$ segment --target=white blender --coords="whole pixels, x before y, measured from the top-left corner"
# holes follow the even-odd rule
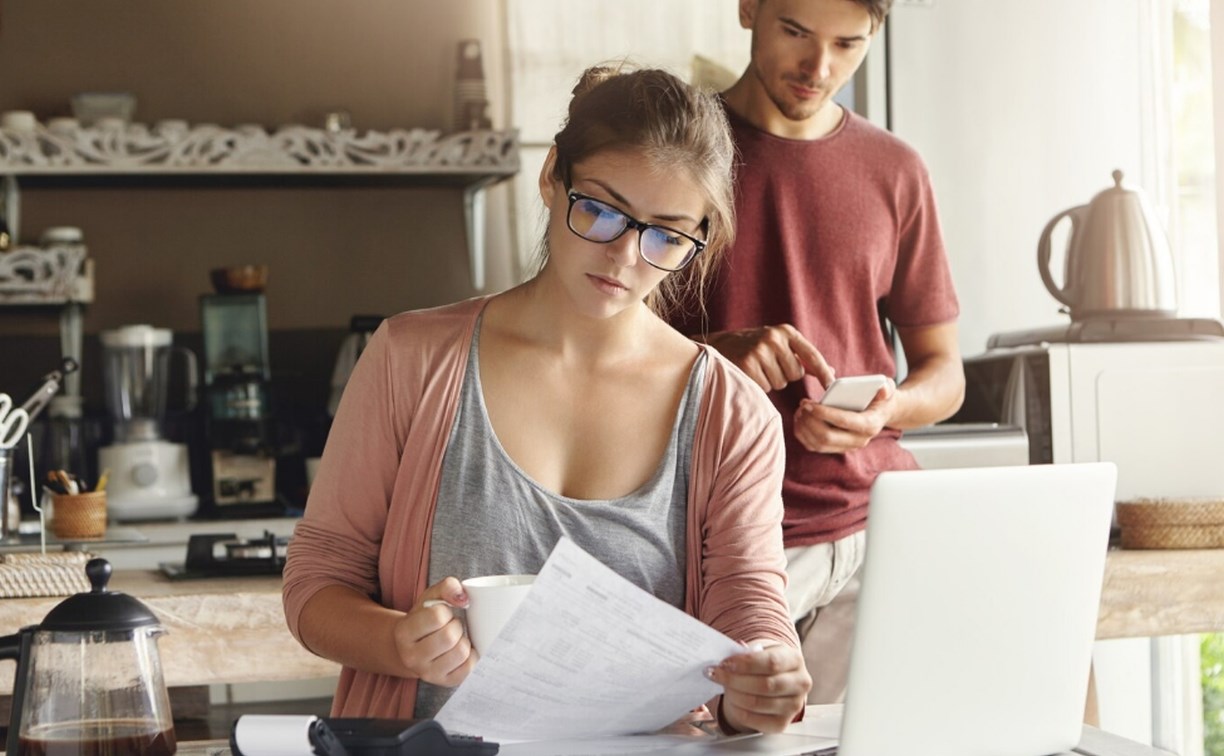
[[[114,426],[114,444],[99,449],[99,470],[109,470],[107,493],[108,516],[115,521],[187,517],[196,511],[199,499],[191,490],[188,450],[185,444],[172,443],[162,438],[170,358],[175,353],[182,354],[187,362],[188,409],[194,405],[197,369],[195,355],[185,348],[172,346],[172,331],[145,325],[131,325],[100,333],[106,401]]]

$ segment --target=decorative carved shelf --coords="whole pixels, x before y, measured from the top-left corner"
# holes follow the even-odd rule
[[[52,122],[48,125],[39,124],[32,130],[0,129],[0,175],[5,175],[5,203],[0,215],[15,231],[18,212],[17,183],[29,186],[120,186],[135,183],[203,183],[284,185],[303,184],[395,184],[462,187],[473,286],[480,290],[484,286],[483,189],[516,174],[520,167],[517,130],[444,133],[426,129],[394,129],[386,131],[327,130],[290,124],[271,131],[255,124],[227,128],[210,124],[189,125],[182,121],[162,121],[152,125],[112,122],[90,127]]]
[[[428,174],[513,175],[519,167],[516,131],[472,131],[447,134],[423,129],[395,129],[383,132],[331,131],[294,125],[283,126],[272,133],[257,125],[228,128],[207,124],[191,126],[179,121],[163,121],[151,126],[140,124],[118,124],[98,127],[38,128],[32,131],[0,130],[0,172],[16,175],[163,174],[312,174],[329,173],[364,174]]]
[[[20,246],[0,253],[0,305],[63,305],[75,302],[86,303],[93,301],[93,267],[85,246],[80,244],[57,244],[49,247]]]

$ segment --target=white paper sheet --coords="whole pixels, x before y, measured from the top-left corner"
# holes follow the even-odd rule
[[[654,731],[667,725],[721,692],[721,687],[704,677],[704,668],[745,650],[742,645],[633,585],[564,537],[559,541],[522,604],[466,680],[435,716],[449,731],[480,735],[496,741],[592,738]]]

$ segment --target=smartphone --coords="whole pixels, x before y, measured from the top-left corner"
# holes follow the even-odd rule
[[[867,375],[838,378],[831,383],[820,400],[820,404],[840,409],[854,411],[861,411],[867,408],[878,392],[887,385],[887,378],[880,374]]]

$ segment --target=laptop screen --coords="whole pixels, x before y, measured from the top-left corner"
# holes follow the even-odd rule
[[[872,488],[868,518],[867,543],[841,736],[841,756],[981,756],[1028,756],[1070,750],[1080,738],[1114,496],[1117,469],[1110,463],[884,472]]]

